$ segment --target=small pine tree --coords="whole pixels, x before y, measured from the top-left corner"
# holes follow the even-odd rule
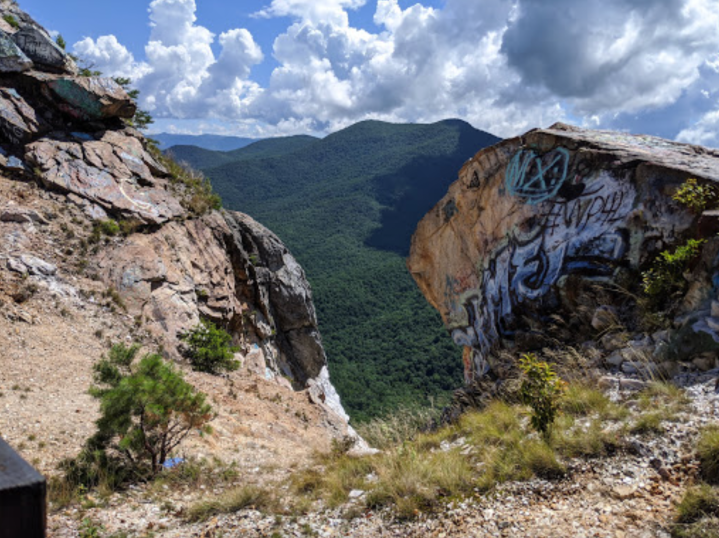
[[[86,449],[89,453],[119,456],[125,467],[154,476],[171,453],[187,436],[193,429],[203,429],[212,416],[210,405],[205,402],[205,395],[196,391],[173,366],[166,362],[157,354],[147,354],[136,364],[134,360],[139,348],[138,344],[128,347],[118,343],[94,368],[94,378],[96,385],[90,389],[90,394],[100,400],[100,418],[96,421],[97,433],[88,440]]]
[[[559,378],[550,365],[537,359],[536,355],[531,352],[520,357],[519,366],[524,375],[520,389],[520,396],[525,404],[529,405],[532,409],[531,424],[539,433],[546,437],[551,430],[552,425],[559,410],[559,402],[566,388],[566,383]]]
[[[197,326],[180,336],[181,340],[187,343],[188,348],[185,354],[195,370],[215,374],[222,370],[236,370],[239,366],[239,361],[234,360],[234,354],[240,349],[231,345],[232,337],[224,330],[216,326],[211,322],[206,320],[202,320]]]

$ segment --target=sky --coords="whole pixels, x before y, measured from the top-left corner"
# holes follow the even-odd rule
[[[622,130],[719,147],[719,0],[368,0],[19,0],[20,6],[51,32],[61,32],[70,50],[106,75],[129,77],[140,92],[139,104],[156,119],[149,132],[214,133],[258,138],[292,134],[324,135],[365,119],[427,123],[455,117],[498,136],[509,137],[559,121],[587,127]]]

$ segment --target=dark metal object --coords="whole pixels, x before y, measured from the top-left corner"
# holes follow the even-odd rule
[[[6,443],[0,438],[0,538],[44,538],[46,534],[46,482],[44,477],[25,461]]]

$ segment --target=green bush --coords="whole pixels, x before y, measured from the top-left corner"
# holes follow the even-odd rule
[[[566,383],[559,378],[550,365],[543,361],[539,361],[534,353],[527,353],[520,358],[519,366],[523,373],[522,383],[520,389],[520,396],[523,402],[532,408],[531,425],[543,435],[547,435],[560,408],[560,400],[566,388]]]
[[[188,348],[185,353],[194,370],[215,374],[222,370],[236,370],[239,366],[239,362],[232,357],[240,349],[231,345],[232,337],[223,329],[206,320],[202,320],[199,324],[179,337],[187,344]]]
[[[695,178],[691,178],[681,185],[673,196],[674,200],[679,202],[686,206],[695,213],[700,213],[706,209],[709,204],[716,201],[717,197],[717,190],[712,184],[700,185]]]
[[[97,431],[87,442],[84,450],[76,460],[65,465],[66,472],[79,483],[93,486],[102,481],[112,487],[132,477],[152,477],[160,471],[163,463],[193,429],[207,429],[206,424],[212,418],[211,407],[205,401],[205,395],[196,391],[173,366],[166,362],[157,354],[146,354],[139,362],[134,361],[140,346],[117,344],[112,347],[107,357],[103,357],[94,367],[94,384],[89,393],[100,401],[100,418],[96,421]]]
[[[654,261],[651,268],[642,274],[644,291],[647,295],[655,297],[663,296],[665,297],[683,289],[687,285],[682,275],[689,265],[701,252],[701,247],[706,240],[700,239],[690,239],[683,245],[679,246],[671,252],[667,250],[661,252]]]
[[[12,15],[11,14],[7,14],[3,16],[3,19],[11,26],[16,29],[20,28],[19,27],[19,23],[16,18]]]

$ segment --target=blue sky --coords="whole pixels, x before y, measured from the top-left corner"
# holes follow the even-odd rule
[[[61,32],[71,49],[108,75],[130,76],[141,91],[140,104],[157,119],[151,131],[233,134],[258,137],[300,133],[325,134],[367,118],[399,122],[429,122],[455,116],[502,137],[561,121],[592,127],[628,130],[719,147],[719,0],[351,0],[124,0],[19,0],[20,5],[48,30]]]

